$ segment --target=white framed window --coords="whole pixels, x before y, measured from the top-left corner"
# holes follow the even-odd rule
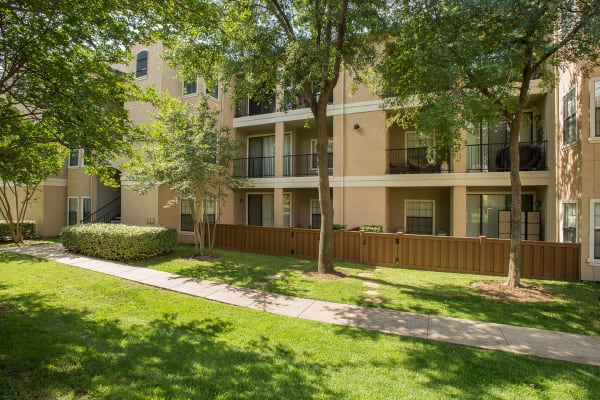
[[[569,243],[577,243],[577,203],[574,201],[569,201],[567,202],[563,202],[562,229],[562,242]]]
[[[434,234],[435,225],[434,221],[435,215],[435,200],[405,200],[405,229],[406,233],[419,234]]]
[[[206,222],[213,224],[216,223],[217,219],[217,201],[214,199],[208,199],[204,200],[204,210],[203,221],[205,216],[206,218]]]
[[[311,139],[311,155],[312,153],[311,161],[312,169],[316,170],[318,168],[317,159],[317,139]],[[331,174],[333,167],[333,138],[328,138],[327,148],[328,158],[328,169]]]
[[[217,83],[210,87],[208,85],[205,89],[206,94],[210,96],[212,98],[218,100],[219,98],[219,84]]]
[[[87,223],[91,222],[90,217],[91,217],[92,209],[92,201],[91,197],[87,196],[83,196],[79,199],[81,199],[81,221],[82,223],[87,222]]]
[[[179,202],[180,206],[180,232],[194,232],[194,227],[192,215],[192,207],[189,199],[184,199],[180,198]]]
[[[321,213],[320,204],[318,199],[311,199],[310,202],[310,219],[311,223],[310,227],[313,229],[320,229],[321,225]]]
[[[291,193],[284,193],[283,196],[283,225],[286,229],[292,226],[292,219],[291,215],[292,205],[292,197]]]
[[[135,76],[136,78],[140,78],[147,77],[148,75],[148,51],[146,50],[142,50],[136,54],[136,71]]]
[[[577,128],[576,119],[576,92],[574,87],[563,98],[563,145],[567,145],[576,141]]]
[[[194,80],[184,80],[182,83],[182,97],[187,97],[194,96],[198,94],[198,88],[197,79],[192,79]]]
[[[600,199],[590,199],[590,230],[589,253],[589,261],[595,263],[600,263]]]
[[[79,167],[79,153],[80,153],[78,148],[74,149],[70,149],[69,152],[69,160],[68,165],[70,168],[74,168]]]
[[[600,77],[596,77],[590,81],[590,137],[596,138],[600,138]]]
[[[89,155],[89,152],[84,148],[82,148],[81,151],[81,157],[80,155],[81,161],[81,165],[82,167],[87,165],[86,162],[86,157],[90,156]]]
[[[68,205],[67,224],[70,225],[74,225],[78,223],[79,199],[78,197],[68,197]]]

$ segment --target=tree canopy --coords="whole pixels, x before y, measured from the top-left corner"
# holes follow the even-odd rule
[[[328,175],[327,150],[327,103],[343,69],[358,72],[372,66],[376,55],[375,45],[386,24],[386,1],[314,0],[306,1],[284,0],[235,0],[226,2],[218,1],[198,4],[192,1],[170,11],[166,18],[172,22],[165,25],[167,47],[172,50],[166,55],[168,60],[184,69],[184,73],[203,76],[210,83],[220,79],[226,84],[233,83],[229,92],[235,97],[246,96],[265,101],[267,94],[276,93],[282,104],[298,101],[298,95],[307,100],[313,115],[312,122],[317,132],[317,157],[319,181],[319,201],[322,214],[318,272],[333,272],[330,239],[333,221]]]
[[[510,174],[512,199],[511,216],[511,239],[508,286],[518,286],[520,278],[521,226],[521,183],[519,171],[519,140],[524,111],[530,104],[531,83],[536,78],[541,78],[542,85],[551,86],[558,71],[573,65],[584,74],[597,63],[600,53],[600,1],[548,0],[447,0],[439,1],[400,1],[393,17],[397,23],[391,33],[395,39],[386,47],[386,56],[378,67],[382,77],[381,94],[400,110],[391,121],[403,124],[410,123],[418,129],[434,134],[439,145],[456,151],[462,144],[461,131],[474,123],[504,119],[510,130]]]

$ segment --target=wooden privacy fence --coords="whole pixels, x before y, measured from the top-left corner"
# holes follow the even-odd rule
[[[510,241],[505,239],[478,238],[382,233],[369,233],[361,231],[333,231],[333,256],[334,260],[374,265],[395,266],[452,272],[498,275],[507,275]],[[283,255],[304,258],[318,258],[319,230],[260,227],[254,226],[218,224],[214,244],[216,248],[274,255]],[[575,281],[580,280],[580,244],[534,241],[522,241],[522,264],[521,277]]]

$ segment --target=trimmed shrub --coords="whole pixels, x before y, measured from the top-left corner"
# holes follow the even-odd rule
[[[346,225],[342,224],[333,224],[333,230],[344,230],[346,229]]]
[[[36,225],[35,221],[23,221],[22,226],[22,233],[24,239],[30,239],[36,237]],[[8,237],[9,238],[11,237],[9,229],[8,224],[5,220],[0,220],[0,238],[4,238]]]
[[[119,261],[125,261],[138,260],[166,253],[171,252],[177,243],[177,232],[174,228],[129,226],[120,224],[97,223],[99,224],[90,224],[74,225],[63,228],[61,232],[61,242],[67,250],[94,257]]]
[[[360,230],[367,232],[376,233],[382,233],[383,231],[383,227],[380,225],[362,225],[360,228]]]

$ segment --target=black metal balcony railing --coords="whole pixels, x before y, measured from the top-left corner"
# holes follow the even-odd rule
[[[309,108],[309,103],[308,99],[303,95],[297,95],[295,99],[291,99],[287,102],[283,108],[287,111]],[[333,94],[332,92],[328,99],[328,104],[333,104]],[[318,102],[319,95],[321,94],[317,93],[315,95]]]
[[[81,224],[92,223],[107,223],[120,216],[121,212],[121,197],[119,196],[108,203],[99,209],[95,211],[81,220]]]
[[[275,112],[275,96],[271,95],[260,101],[255,100],[246,98],[241,98],[236,101],[235,117],[240,117],[258,115],[264,114],[271,113]]]
[[[234,176],[239,177],[259,178],[268,177],[274,177],[274,156],[270,156],[266,157],[254,157],[237,159],[233,160]]]
[[[408,148],[387,149],[387,174],[412,174],[429,173],[452,172],[452,163],[449,157],[443,157],[443,150],[438,150],[434,148],[424,147]]]
[[[317,161],[317,154],[303,154],[301,155],[292,155],[284,156],[284,176],[287,177],[314,176],[318,176]],[[333,153],[328,153],[328,161],[329,175],[332,175],[333,169]]]
[[[501,172],[510,170],[510,153],[508,144],[504,143],[495,143],[493,144],[483,144],[467,145],[467,172]],[[536,143],[522,142],[519,144],[520,162],[520,170],[524,171],[539,170],[546,170],[547,166],[546,161],[547,141],[534,142]]]

